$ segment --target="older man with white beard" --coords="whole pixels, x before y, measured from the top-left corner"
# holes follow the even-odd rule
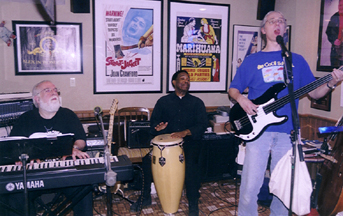
[[[22,114],[15,124],[9,136],[24,136],[28,137],[32,134],[38,132],[42,132],[57,131],[63,134],[66,133],[74,133],[75,142],[72,154],[73,159],[80,158],[87,158],[89,157],[87,153],[82,151],[86,145],[86,136],[83,127],[75,113],[69,109],[62,107],[61,106],[58,89],[56,87],[51,81],[44,80],[34,86],[32,92],[33,103],[37,109],[34,109]]]
[[[10,136],[23,136],[28,137],[34,133],[39,132],[46,132],[55,131],[63,134],[68,133],[73,133],[75,138],[73,151],[71,155],[74,160],[77,158],[90,158],[87,153],[82,151],[86,145],[86,135],[81,123],[76,114],[68,108],[61,107],[59,92],[55,85],[51,81],[45,80],[40,82],[33,87],[32,94],[33,101],[35,108],[22,114],[16,122],[11,131]],[[73,207],[74,215],[87,216],[93,216],[93,199],[92,192],[89,192],[84,198]],[[22,193],[10,194],[5,197],[1,197],[1,201],[5,202],[16,209],[23,212],[24,197]],[[30,208],[30,215],[36,215],[34,207],[34,200],[39,196],[47,192],[42,191],[29,192]],[[67,196],[72,198],[73,194],[79,187],[63,188],[63,182],[61,182],[62,189],[57,189]],[[3,211],[0,206],[1,215],[18,215],[16,213]],[[63,160],[68,156],[63,156]],[[33,160],[37,158],[29,158]],[[40,162],[38,158],[36,162]]]

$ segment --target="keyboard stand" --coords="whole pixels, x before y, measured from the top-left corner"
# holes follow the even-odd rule
[[[26,165],[28,163],[26,163],[29,157],[27,154],[21,154],[19,158],[21,160],[23,168],[23,179],[24,185],[23,183],[24,187],[24,195],[25,205],[24,203],[25,215],[28,216],[29,214],[29,208],[28,195],[27,186],[26,181],[27,183]]]
[[[60,216],[65,215],[80,201],[89,193],[93,191],[94,186],[92,185],[87,185],[83,186],[79,186],[75,192],[64,200],[63,202],[58,205],[54,211],[52,211],[52,215],[56,215],[57,216],[62,215]],[[70,202],[70,203],[66,208],[65,206]],[[43,216],[47,215],[47,213],[44,213]]]

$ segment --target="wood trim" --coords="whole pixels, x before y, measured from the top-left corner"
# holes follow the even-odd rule
[[[322,141],[325,136],[319,134],[318,129],[320,127],[330,126],[334,126],[336,124],[337,120],[335,120],[319,116],[317,116],[310,114],[299,114],[299,118],[301,131],[301,136],[304,138],[312,140],[318,140]],[[79,111],[75,111],[76,114],[83,123],[92,122],[96,121],[95,120],[94,111],[92,110],[83,110]],[[214,112],[216,111],[218,107],[216,106],[208,106],[210,107],[206,107],[206,111],[209,112]],[[110,119],[109,118],[109,110],[103,110],[103,115],[104,120]],[[153,109],[154,108],[149,108],[149,109],[152,114]],[[114,115],[117,116],[117,113]]]
[[[324,137],[328,137],[325,135],[319,134],[318,128],[320,127],[333,126],[335,125],[337,120],[335,120],[319,116],[317,116],[310,114],[299,114],[299,118],[302,138],[304,138],[312,140],[318,140],[323,141]]]

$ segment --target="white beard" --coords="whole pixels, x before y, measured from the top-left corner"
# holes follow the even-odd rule
[[[59,109],[61,105],[59,98],[57,96],[57,100],[52,101],[53,98],[52,98],[46,103],[41,100],[40,101],[39,105],[41,109],[45,110],[47,112],[57,112]]]

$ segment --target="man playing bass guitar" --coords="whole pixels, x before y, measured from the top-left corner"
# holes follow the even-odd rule
[[[263,183],[265,170],[266,170],[269,156],[271,153],[271,159],[270,170],[272,172],[276,164],[288,150],[292,148],[292,144],[290,138],[290,133],[293,129],[291,107],[288,96],[288,90],[284,85],[283,69],[284,65],[282,55],[281,47],[276,39],[278,35],[283,35],[286,29],[287,24],[284,16],[281,12],[271,11],[264,18],[261,25],[261,31],[266,45],[262,51],[249,55],[243,62],[239,68],[229,88],[229,96],[238,102],[231,110],[230,115],[230,121],[233,128],[238,136],[247,141],[246,148],[246,152],[241,180],[240,193],[238,211],[238,216],[258,216],[257,196]],[[315,79],[307,63],[303,57],[292,52],[293,85],[295,92],[296,104],[298,104],[298,98],[304,93],[308,93],[311,98],[318,99],[324,96],[336,86],[339,82],[343,80],[343,71],[335,69],[325,78],[316,83]],[[271,215],[288,215],[288,210],[278,198],[274,196],[270,207]],[[244,97],[241,93],[247,88],[249,88],[248,98]]]

